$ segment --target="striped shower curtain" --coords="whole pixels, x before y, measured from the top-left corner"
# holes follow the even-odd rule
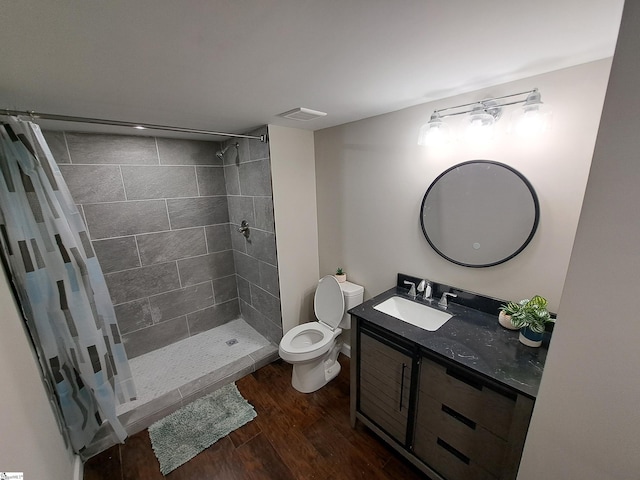
[[[14,117],[0,116],[0,234],[2,263],[17,293],[29,333],[37,353],[59,422],[65,438],[78,454],[88,446],[103,422],[107,421],[120,442],[125,440],[127,434],[116,416],[116,405],[135,399],[135,390],[128,362],[105,281],[80,214],[47,145],[38,125]]]

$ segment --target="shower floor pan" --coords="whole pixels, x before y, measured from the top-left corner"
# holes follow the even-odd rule
[[[271,343],[240,318],[220,326],[135,358],[129,361],[138,396],[137,400],[118,406],[116,411],[128,434],[132,435],[147,428],[156,421],[199,398],[254,371],[278,358],[278,346]],[[114,445],[116,440],[106,432],[101,430],[92,444],[82,456],[88,458]]]

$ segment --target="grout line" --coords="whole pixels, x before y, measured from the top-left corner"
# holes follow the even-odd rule
[[[204,196],[178,197],[164,197],[141,199],[121,200],[105,202],[86,202],[85,205],[96,205],[117,204],[139,202],[150,202],[164,200],[194,200],[212,198],[226,198],[228,195],[206,195]]]
[[[141,258],[139,246],[137,239],[137,235],[133,235],[134,239],[134,242],[136,246],[136,250],[139,262],[139,267],[134,267],[134,269],[136,268],[140,268],[144,266],[142,261]]]
[[[65,145],[66,150],[69,160],[69,164],[73,164],[73,162],[71,158],[70,150],[68,144],[68,143],[65,130],[61,133],[63,134],[63,138]]]
[[[177,260],[174,261],[174,262],[176,266],[177,275],[178,275],[179,284],[181,288],[179,289],[187,288],[182,285],[182,280],[180,275],[180,271]],[[207,282],[203,282],[201,283],[205,283]],[[166,293],[165,291],[164,293]]]
[[[198,197],[202,196],[201,195],[199,181],[197,169],[197,168],[194,164],[193,169],[194,167],[194,173],[196,182],[196,186]]]
[[[167,217],[169,225],[169,231],[173,231],[173,227],[172,225],[170,213],[168,207],[168,200],[165,198],[164,200]]]
[[[120,177],[123,188],[124,195],[125,197],[125,201],[129,201],[126,187],[124,183],[124,178],[121,165],[118,165],[118,169],[120,173]]]
[[[158,161],[158,164],[156,165],[162,165],[160,156],[158,143],[157,138],[157,137],[153,136],[156,149],[156,153]]]
[[[212,253],[209,251],[208,238],[206,228],[205,226],[202,226],[203,232],[204,235],[205,247],[206,254]]]

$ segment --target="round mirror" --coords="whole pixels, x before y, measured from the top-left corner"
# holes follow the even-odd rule
[[[426,239],[438,254],[455,264],[471,267],[487,267],[503,263],[520,253],[532,239],[537,228],[539,217],[539,203],[533,187],[521,173],[506,165],[488,160],[473,160],[453,166],[437,177],[428,189],[423,199],[420,216],[421,225]]]

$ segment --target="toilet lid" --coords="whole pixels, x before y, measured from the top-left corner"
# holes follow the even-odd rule
[[[314,298],[314,309],[317,319],[328,326],[334,329],[339,325],[344,313],[344,298],[342,290],[339,283],[333,275],[329,275],[320,279]]]

